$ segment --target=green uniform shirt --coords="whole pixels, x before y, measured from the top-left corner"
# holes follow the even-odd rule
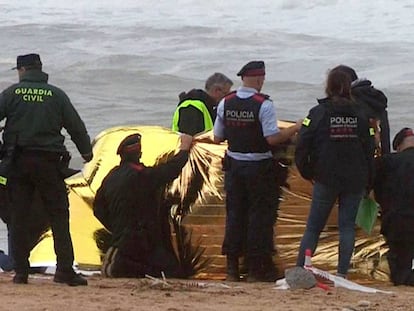
[[[66,150],[64,143],[65,136],[61,133],[62,128],[65,128],[81,154],[86,154],[90,153],[92,149],[89,136],[83,122],[65,92],[55,86],[48,84],[48,75],[40,70],[31,70],[26,72],[19,82],[9,87],[0,94],[0,120],[6,119],[5,127],[3,135],[3,143],[7,146],[16,145],[26,149],[37,150],[54,151],[58,152]]]

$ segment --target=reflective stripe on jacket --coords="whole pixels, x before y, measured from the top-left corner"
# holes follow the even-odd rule
[[[179,130],[178,123],[179,125],[180,110],[181,108],[185,108],[189,106],[192,106],[199,110],[203,115],[204,119],[204,131],[212,130],[213,126],[213,121],[209,112],[205,104],[200,100],[193,100],[189,99],[182,102],[177,108],[174,113],[172,126],[172,130],[174,131],[178,131]]]

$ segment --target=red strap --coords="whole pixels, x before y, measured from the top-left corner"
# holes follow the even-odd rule
[[[236,95],[237,91],[233,91],[231,92],[225,96],[225,100],[228,100],[234,98]]]
[[[261,103],[263,103],[266,99],[266,97],[258,93],[257,93],[253,95],[253,98],[257,101]]]
[[[130,163],[130,165],[134,170],[138,171],[142,171],[144,168],[144,167],[140,162],[139,164],[135,163]]]
[[[141,144],[139,143],[134,143],[136,144],[129,145],[122,147],[121,152],[122,153],[128,153],[132,152],[137,151],[139,152],[141,149]]]
[[[414,136],[413,130],[411,129],[407,129],[404,133],[404,137],[413,136]]]
[[[263,68],[259,68],[261,69],[249,69],[245,71],[242,75],[243,76],[248,76],[246,77],[253,76],[264,76],[265,74],[265,69]]]

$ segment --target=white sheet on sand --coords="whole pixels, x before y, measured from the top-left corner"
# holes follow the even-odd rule
[[[351,281],[338,276],[336,276],[326,271],[316,268],[312,266],[308,266],[304,268],[309,270],[316,276],[333,282],[335,287],[342,287],[351,290],[359,291],[367,293],[378,293],[391,294],[394,292],[381,290],[361,285]],[[286,279],[282,279],[276,281],[275,289],[290,289],[289,285],[286,281]]]

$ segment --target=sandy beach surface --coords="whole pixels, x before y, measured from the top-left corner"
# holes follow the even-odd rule
[[[172,311],[207,310],[247,310],[251,311],[268,310],[300,311],[315,310],[321,311],[336,310],[342,311],[407,310],[414,310],[414,289],[405,286],[395,287],[386,282],[380,282],[372,283],[367,280],[364,285],[381,290],[392,291],[392,294],[376,293],[365,293],[332,286],[328,291],[318,288],[313,288],[309,290],[287,290],[275,289],[275,283],[248,283],[244,282],[232,283],[221,280],[186,280],[168,279],[164,282],[160,279],[105,279],[98,275],[88,276],[89,286],[85,287],[72,287],[54,283],[52,275],[31,275],[27,285],[16,285],[12,283],[12,273],[0,273],[0,285],[1,299],[0,310],[91,310],[119,311],[124,310],[157,310]]]
[[[52,274],[31,274],[28,285],[16,285],[12,283],[13,273],[0,272],[0,310],[70,311],[81,310],[124,311],[128,310],[197,311],[243,310],[248,311],[276,310],[291,311],[387,311],[396,310],[407,311],[414,310],[414,288],[403,286],[395,287],[388,281],[378,279],[378,273],[382,271],[382,279],[388,279],[379,262],[374,267],[371,261],[361,258],[361,252],[370,258],[384,261],[384,256],[377,256],[382,244],[378,240],[378,225],[373,236],[365,236],[358,231],[356,252],[349,277],[351,281],[376,289],[393,293],[366,293],[329,285],[329,291],[317,287],[307,290],[288,290],[276,289],[276,283],[251,283],[243,282],[233,283],[224,281],[224,259],[219,253],[224,227],[224,208],[213,205],[206,205],[205,209],[214,211],[211,222],[206,221],[206,213],[197,213],[192,217],[188,216],[189,222],[194,229],[193,234],[204,234],[203,247],[206,247],[206,255],[216,259],[210,265],[208,271],[198,274],[196,279],[141,279],[104,279],[97,273],[87,276],[89,285],[85,287],[72,287],[54,283]],[[276,228],[277,233],[276,238],[280,256],[275,259],[282,279],[284,270],[294,265],[299,242],[304,229],[310,199],[310,186],[299,179],[297,172],[292,171],[290,175],[290,190],[284,196]],[[314,259],[314,265],[335,272],[337,257],[337,230],[334,221],[327,228]],[[204,215],[203,222],[204,228],[197,222],[199,214]],[[377,276],[376,280],[369,275]]]

